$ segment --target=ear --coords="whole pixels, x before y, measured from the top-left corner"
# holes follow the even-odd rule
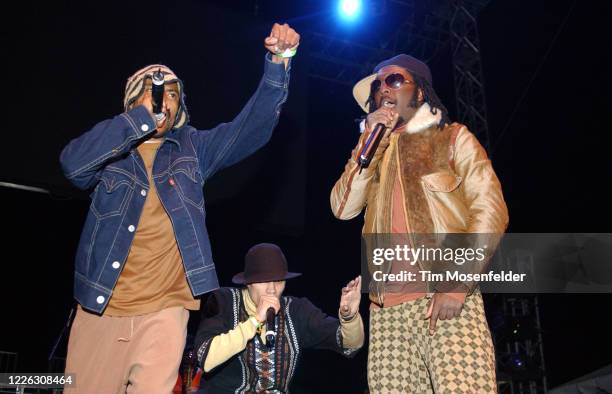
[[[417,95],[417,99],[420,105],[421,104],[422,104],[424,100],[424,94],[422,89],[420,88],[419,87]]]

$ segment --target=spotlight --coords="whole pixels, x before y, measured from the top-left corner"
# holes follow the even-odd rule
[[[338,9],[340,15],[342,19],[349,20],[355,20],[360,13],[361,9],[361,0],[340,0]]]

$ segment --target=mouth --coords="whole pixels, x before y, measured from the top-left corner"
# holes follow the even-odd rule
[[[155,114],[156,125],[158,129],[165,125],[167,118],[167,116],[165,112],[162,112],[158,114]]]
[[[396,103],[388,98],[384,98],[383,100],[382,98],[381,105],[382,107],[391,108],[395,108],[396,104]]]

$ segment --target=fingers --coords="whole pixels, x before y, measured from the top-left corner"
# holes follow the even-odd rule
[[[390,128],[388,129],[393,129],[399,117],[399,113],[392,111],[390,113],[384,114],[386,115],[384,123],[385,127]]]
[[[454,300],[446,294],[440,293],[436,293],[431,300],[425,319],[430,318],[429,327],[430,336],[434,334],[436,329],[437,321],[450,320],[456,318],[460,315],[462,308],[462,304]]]
[[[430,318],[433,310],[434,304],[434,298],[431,298],[428,309],[424,318],[425,319],[426,319]]]
[[[439,315],[439,309],[435,306],[432,303],[429,326],[429,332],[431,336],[435,333],[436,325]]]
[[[398,113],[393,110],[387,110],[386,115],[387,121],[387,125],[388,127],[393,124],[397,119],[399,115]]]
[[[269,38],[273,38],[277,40],[279,39],[280,33],[281,25],[277,24],[279,23],[274,23],[270,33]]]
[[[274,308],[276,314],[277,313],[278,313],[280,309],[280,304],[278,299],[276,299],[272,304],[271,306]]]
[[[260,298],[260,304],[261,302],[263,308],[267,311],[268,307],[273,307],[275,311],[277,314],[280,308],[280,304],[278,299],[276,296],[262,295]]]
[[[440,320],[450,320],[459,317],[461,313],[462,308],[461,306],[453,305],[444,305],[440,308],[439,319]]]
[[[287,44],[289,48],[293,48],[299,44],[300,36],[295,30],[291,28],[287,25],[288,28],[286,37],[285,41]]]
[[[429,326],[429,331],[430,335],[433,335],[435,331],[437,321],[439,317],[440,308],[436,299],[436,295],[434,294],[430,301],[429,305],[428,310],[424,319],[430,319]]]
[[[382,124],[388,128],[393,128],[397,122],[399,114],[393,110],[388,108],[382,107],[368,116],[367,119],[368,126],[371,128],[377,124]]]
[[[356,290],[359,292],[361,291],[361,276],[359,276],[349,282],[346,286],[342,288],[342,294],[345,294],[351,291]]]
[[[442,321],[449,319],[450,319],[450,315],[452,315],[452,310],[451,312],[450,308],[441,308],[439,313],[438,315],[438,319]]]
[[[300,36],[296,31],[287,24],[282,24],[275,23],[272,28],[269,36],[264,41],[265,47],[275,53],[281,53],[287,49],[296,47],[299,44]]]
[[[284,50],[287,46],[286,42],[287,40],[287,31],[289,28],[287,24],[283,24],[282,26],[281,24],[279,35],[279,42],[282,43],[282,49]]]
[[[277,44],[278,40],[278,38],[276,37],[267,37],[265,40],[265,45],[270,46],[268,45],[273,45]]]
[[[280,309],[280,303],[277,297],[273,296],[266,295],[262,295],[258,302],[257,309],[256,313],[259,321],[265,321],[267,316],[267,311],[271,306],[274,310],[276,315]]]

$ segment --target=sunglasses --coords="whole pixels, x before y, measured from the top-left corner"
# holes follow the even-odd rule
[[[386,86],[392,89],[396,90],[400,88],[404,83],[414,84],[414,81],[408,80],[401,74],[397,73],[393,73],[388,75],[384,78],[384,82]],[[380,89],[382,85],[382,81],[376,78],[371,85],[372,93],[376,93]]]

